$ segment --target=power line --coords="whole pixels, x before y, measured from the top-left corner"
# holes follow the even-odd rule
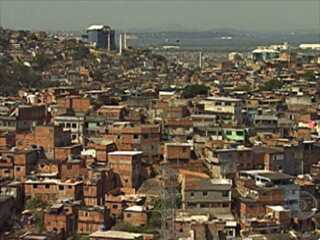
[[[176,207],[177,175],[173,169],[169,168],[167,164],[163,164],[161,167],[162,186],[161,191],[161,240],[175,240],[175,226],[174,222],[175,222]]]

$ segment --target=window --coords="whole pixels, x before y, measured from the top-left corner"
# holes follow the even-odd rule
[[[113,210],[114,209],[118,209],[118,205],[112,205]]]
[[[59,186],[59,190],[61,191],[64,190],[64,186]]]
[[[244,135],[243,131],[237,131],[236,134],[238,136],[243,136]]]
[[[193,197],[194,195],[193,191],[192,193],[191,191],[190,196]]]
[[[229,203],[224,203],[223,202],[222,207],[225,208],[229,207]]]
[[[74,134],[71,135],[72,139],[73,140],[74,140],[78,137]]]
[[[232,135],[232,131],[228,130],[226,131],[226,135]]]
[[[131,214],[129,212],[126,216],[128,217],[126,218],[130,218],[131,216]]]
[[[46,189],[49,189],[50,186],[47,184],[45,186]]]
[[[72,188],[71,184],[70,186],[68,186],[69,189],[73,189]]]
[[[66,123],[66,128],[70,128],[71,126],[71,124],[70,123]]]
[[[291,205],[298,204],[298,200],[290,200],[286,201],[287,206],[288,205]]]
[[[188,203],[188,207],[190,208],[194,208],[198,206],[194,203]]]
[[[20,171],[21,170],[20,167],[16,167],[16,171]]]
[[[38,186],[39,185],[35,184],[34,183],[33,188],[37,188]]]
[[[222,194],[223,197],[228,197],[229,196],[229,192],[227,191],[223,191]]]
[[[207,196],[208,194],[208,192],[202,192],[203,197],[204,196]]]
[[[72,123],[72,128],[77,128],[77,124],[76,123]]]
[[[134,134],[133,137],[134,139],[138,139],[140,137],[136,134]]]
[[[144,134],[142,135],[144,139],[147,139],[148,138],[148,134]]]
[[[183,152],[186,152],[187,150],[186,146],[185,148],[184,146],[182,149]]]

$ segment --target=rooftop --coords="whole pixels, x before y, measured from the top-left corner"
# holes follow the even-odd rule
[[[122,231],[115,231],[112,230],[108,231],[98,231],[91,234],[90,237],[100,238],[117,239],[134,239],[132,240],[142,237],[142,234],[126,232]]]
[[[175,142],[171,142],[169,143],[165,143],[166,146],[177,146],[190,147],[193,145],[189,143],[181,143]]]
[[[293,177],[289,175],[284,173],[271,171],[267,170],[249,170],[245,171],[241,171],[241,173],[244,173],[249,175],[265,177],[265,178],[269,178],[271,180],[281,180],[292,179]]]
[[[130,156],[139,155],[143,153],[142,151],[116,151],[108,153],[109,156],[115,156],[119,155]]]
[[[211,97],[207,97],[206,100],[214,101],[218,101],[233,102],[239,102],[242,100],[240,99],[235,98],[220,96],[213,96]]]
[[[194,180],[186,181],[186,185],[185,189],[187,190],[198,191],[206,190],[219,191],[226,191],[231,189],[232,185],[232,181],[228,179],[196,179],[198,180]]]
[[[132,206],[125,209],[125,211],[136,212],[143,212],[147,209],[143,206],[134,205],[136,206]]]
[[[273,206],[267,206],[267,208],[269,208],[273,210],[274,211],[289,211],[291,210],[287,209],[280,205],[277,205]]]
[[[105,28],[106,27],[108,26],[102,25],[90,25],[92,26],[88,27],[87,31],[88,29],[88,31],[97,30],[101,30]]]

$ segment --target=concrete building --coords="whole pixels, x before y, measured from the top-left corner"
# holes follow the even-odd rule
[[[190,211],[201,212],[210,212],[214,214],[219,214],[224,213],[226,214],[231,213],[231,193],[232,181],[228,179],[197,179],[191,180],[185,179],[182,184],[182,208]]]
[[[283,173],[264,170],[249,170],[247,171],[239,171],[240,178],[252,179],[255,185],[262,187],[269,188],[275,187],[281,191],[283,195],[283,202],[284,200],[283,206],[291,210],[293,214],[297,214],[299,212],[300,208],[299,202],[300,198],[299,185],[295,184],[293,180],[295,179],[291,176]]]
[[[84,144],[85,122],[85,117],[83,114],[77,113],[79,114],[68,114],[60,115],[55,117],[54,120],[55,125],[60,126],[62,127],[64,131],[70,131],[71,133],[71,139],[72,143]]]
[[[215,96],[213,97],[209,97],[202,101],[201,104],[203,104],[205,113],[210,114],[212,114],[216,116],[216,121],[218,122],[232,124],[240,124],[242,121],[242,104],[241,99],[234,98],[228,97]]]
[[[88,37],[88,41],[96,47],[99,48],[106,48],[110,50],[115,50],[116,48],[115,31],[111,29],[111,27],[103,25],[91,25],[87,30]]]

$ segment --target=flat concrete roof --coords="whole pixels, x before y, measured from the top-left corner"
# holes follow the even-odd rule
[[[124,155],[134,156],[135,155],[139,155],[143,153],[142,151],[116,151],[108,153],[109,156]]]
[[[143,212],[147,209],[143,206],[134,205],[136,206],[132,206],[125,209],[125,211],[136,212]]]
[[[124,231],[116,231],[110,230],[112,231],[98,231],[91,234],[90,237],[103,238],[120,239],[133,239],[133,240],[143,236],[142,234],[126,232]]]
[[[230,97],[218,96],[210,96],[212,97],[208,97],[204,100],[217,101],[233,102],[239,102],[242,100],[240,99]]]

